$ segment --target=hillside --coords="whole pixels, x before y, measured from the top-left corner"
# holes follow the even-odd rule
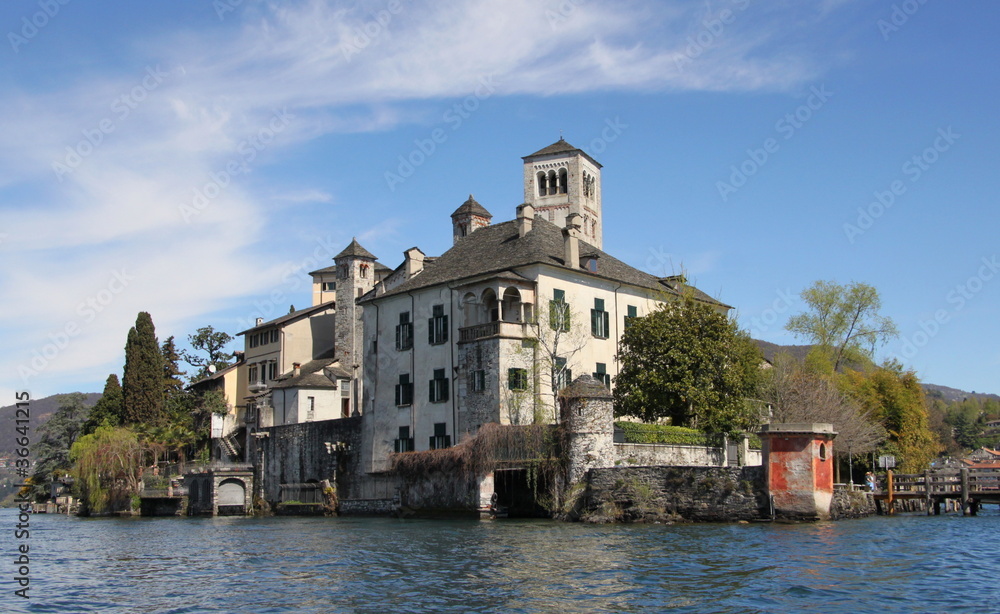
[[[38,441],[35,435],[37,427],[49,419],[54,412],[58,409],[62,395],[61,394],[30,401],[30,408],[31,442]],[[15,447],[15,439],[18,435],[13,427],[15,418],[16,405],[11,405],[0,408],[0,424],[9,426],[0,430],[0,455],[9,454]],[[85,405],[92,406],[101,397],[101,393],[85,393]]]
[[[947,386],[925,383],[921,384],[929,398],[941,398],[949,403],[972,397],[976,398],[1000,400],[1000,395],[980,392],[969,392]],[[782,352],[788,354],[798,361],[803,361],[808,353],[812,346],[808,345],[781,345],[759,340],[754,340],[767,361],[773,363],[775,356]]]

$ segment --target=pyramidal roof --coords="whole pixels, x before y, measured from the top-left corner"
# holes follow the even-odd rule
[[[579,153],[589,160],[599,168],[603,166],[584,151],[568,143],[562,136],[558,141],[531,154],[521,159],[527,160],[542,156],[548,155],[568,153]]]
[[[345,257],[359,257],[374,260],[377,258],[358,243],[356,238],[352,238],[352,242],[341,252],[334,257],[335,260]]]
[[[470,194],[468,199],[452,213],[451,217],[454,217],[465,214],[471,214],[492,219],[492,214],[473,198],[474,197]]]

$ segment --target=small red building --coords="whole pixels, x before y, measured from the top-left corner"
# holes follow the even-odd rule
[[[765,467],[767,488],[777,518],[828,519],[833,495],[833,484],[834,466],[832,441],[836,435],[831,424],[825,423],[766,424],[760,433],[762,440],[763,463]]]

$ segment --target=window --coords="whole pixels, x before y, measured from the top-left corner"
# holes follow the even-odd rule
[[[369,266],[370,265],[362,263],[359,267],[359,278],[363,279],[367,278],[368,274]]]
[[[404,312],[399,315],[399,323],[396,327],[396,350],[408,350],[412,348],[413,334],[413,326],[410,320],[410,312]]]
[[[485,389],[485,370],[480,369],[471,371],[470,376],[470,387],[473,392],[483,392]]]
[[[553,330],[565,332],[570,330],[570,313],[569,306],[565,301],[565,291],[554,288],[553,297],[549,304],[550,325]]]
[[[433,317],[429,319],[428,324],[429,344],[436,345],[447,342],[448,338],[448,316],[444,314],[444,305],[434,305],[432,311]]]
[[[611,385],[611,381],[610,376],[606,371],[606,363],[596,363],[596,371],[592,374],[594,378],[603,383],[605,387],[610,389]]]
[[[431,450],[446,448],[451,446],[451,438],[446,433],[446,423],[434,423],[434,435],[430,439],[429,446]]]
[[[627,308],[627,314],[624,320],[624,329],[628,329],[631,325],[631,320],[637,317],[637,307],[629,305]]]
[[[400,426],[398,430],[398,437],[394,443],[394,453],[412,452],[414,449],[414,444],[413,439],[410,435],[410,430],[409,426]]]
[[[445,375],[445,369],[434,369],[434,378],[429,383],[429,401],[433,403],[449,401],[449,380]]]
[[[609,316],[608,312],[604,310],[605,304],[604,299],[595,299],[594,307],[591,311],[591,323],[593,336],[600,338],[608,338],[609,334]]]
[[[249,348],[253,348],[257,347],[257,338],[256,334],[252,334],[254,335],[249,335]]]
[[[508,388],[511,390],[523,390],[527,389],[527,370],[522,368],[510,368],[508,371]]]
[[[336,282],[322,282],[322,291],[327,292],[332,292],[336,290]]]
[[[270,336],[270,340],[273,344],[279,341],[279,330],[275,329],[271,331]]]
[[[559,178],[558,192],[561,194],[566,194],[568,186],[568,175],[567,170],[564,168],[559,171],[558,180]]]
[[[409,374],[401,374],[399,377],[398,383],[395,388],[395,404],[398,406],[412,405],[413,391],[413,386],[410,381]]]
[[[544,172],[540,172],[537,174],[538,194],[540,196],[546,196],[547,193],[546,188],[546,176]]]
[[[277,365],[276,361],[270,361],[267,366],[268,372],[268,379],[272,380],[276,379],[278,374],[277,371]],[[262,370],[263,373],[263,367]]]
[[[561,390],[572,382],[572,373],[571,369],[567,368],[567,360],[563,357],[556,357],[553,369],[552,379],[554,384],[555,390]]]
[[[259,381],[258,374],[258,366],[255,364],[251,364],[248,369],[248,379],[251,386]]]
[[[598,261],[596,257],[589,257],[587,260],[587,270],[592,273],[598,273]]]
[[[315,397],[309,396],[307,398],[308,404],[306,416],[306,421],[309,422],[313,421],[315,417]]]

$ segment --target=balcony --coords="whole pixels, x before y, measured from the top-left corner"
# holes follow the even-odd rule
[[[486,338],[494,337],[513,338],[525,338],[528,332],[526,323],[518,322],[493,321],[488,323],[465,327],[459,329],[459,342],[464,343]]]
[[[254,393],[258,393],[267,390],[268,386],[262,381],[257,381],[257,382],[249,384],[248,388],[250,392]]]

